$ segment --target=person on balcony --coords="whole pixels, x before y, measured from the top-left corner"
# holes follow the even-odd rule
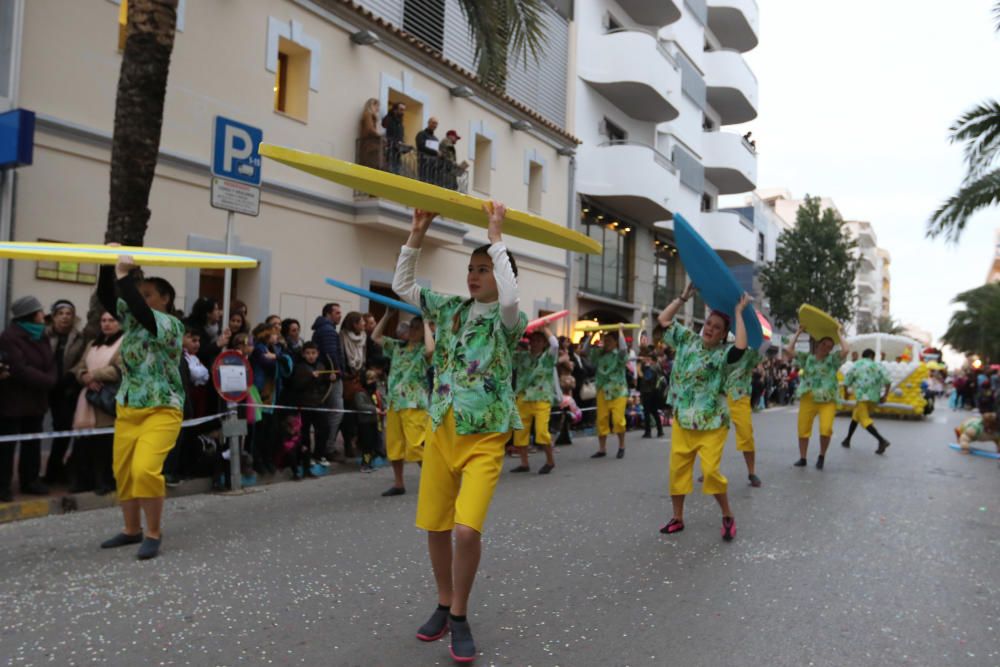
[[[464,160],[461,164],[457,163],[457,154],[455,145],[461,138],[455,130],[449,130],[446,134],[445,139],[441,141],[439,149],[443,177],[441,185],[452,190],[458,190],[458,180],[460,175],[465,173],[468,168],[468,162]]]
[[[379,101],[375,98],[369,98],[366,102],[361,116],[358,152],[358,163],[364,166],[377,169],[384,169],[382,158],[382,149],[383,137],[379,127]]]
[[[383,117],[381,124],[385,131],[386,158],[389,170],[394,173],[400,173],[401,155],[404,151],[404,125],[403,121],[406,108],[404,103],[398,102],[392,105],[389,112]]]
[[[432,116],[428,121],[427,127],[416,135],[416,143],[418,154],[419,179],[425,182],[437,184],[441,183],[441,177],[440,140],[435,136],[435,131],[438,126],[438,120]]]

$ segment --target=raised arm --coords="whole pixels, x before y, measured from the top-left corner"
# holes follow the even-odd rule
[[[114,266],[108,265],[102,265],[99,270],[99,277],[97,289],[98,300],[107,312],[117,319],[119,318],[117,310],[117,296],[115,270]]]
[[[387,308],[372,332],[371,337],[376,344],[381,345],[384,337],[383,333],[389,319],[394,309]]]
[[[745,324],[743,320],[743,312],[746,306],[750,303],[751,297],[745,292],[741,297],[735,308],[735,343],[729,350],[727,354],[727,362],[731,364],[738,362],[746,352],[748,345],[748,338]]]
[[[497,285],[499,306],[503,324],[509,329],[517,325],[520,319],[519,304],[519,296],[517,280],[510,262],[508,252],[502,238],[502,228],[507,209],[504,204],[497,201],[493,201],[483,207],[489,217],[488,236],[491,245],[488,250],[494,266],[494,277]]]
[[[840,341],[841,351],[840,351],[842,359],[846,359],[849,355],[850,351],[847,341],[847,339],[843,325],[838,325],[838,333]]]
[[[619,323],[618,332],[618,350],[621,352],[628,352],[628,346],[626,340],[624,325],[621,323]]]
[[[787,348],[783,350],[783,355],[787,361],[792,361],[795,356],[795,351],[798,340],[800,336],[804,331],[800,323],[797,329]]]
[[[553,335],[548,327],[544,327],[543,331],[547,336],[549,344],[549,348],[548,352],[557,360],[559,355],[559,342],[557,337]]]
[[[118,279],[116,285],[118,293],[127,306],[132,315],[141,326],[155,336],[158,332],[154,313],[140,293],[137,287],[137,281],[133,271],[137,268],[130,256],[120,256],[115,268],[115,274]]]
[[[420,289],[415,280],[416,266],[423,240],[430,225],[437,214],[415,208],[412,218],[411,231],[406,243],[401,249],[392,283],[393,291],[405,301],[416,306],[420,307]]]
[[[696,289],[692,283],[688,283],[681,296],[670,302],[657,318],[660,325],[664,328],[668,328],[672,323],[676,315],[680,310],[684,304],[694,293]]]

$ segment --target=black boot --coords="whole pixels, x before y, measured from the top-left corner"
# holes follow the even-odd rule
[[[891,443],[880,435],[880,434],[872,423],[865,429],[876,438],[879,442],[876,454],[882,455]]]
[[[849,448],[851,443],[850,442],[858,426],[858,422],[852,420],[849,427],[849,432],[847,437],[841,443],[844,448]]]

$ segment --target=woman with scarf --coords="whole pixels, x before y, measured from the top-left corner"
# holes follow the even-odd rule
[[[100,317],[100,333],[95,340],[89,343],[79,364],[72,370],[82,388],[78,396],[72,426],[73,430],[112,427],[115,421],[114,397],[121,379],[121,359],[120,350],[123,333],[119,322],[112,314],[105,311]],[[98,495],[104,495],[116,489],[112,466],[113,434],[88,436],[79,440],[74,446],[71,464],[73,483],[70,492],[79,492],[94,489]],[[105,401],[111,398],[110,405]]]
[[[367,334],[364,329],[364,319],[360,312],[352,311],[345,316],[341,324],[340,335],[345,360],[343,393],[345,405],[353,405],[355,394],[359,391],[363,391],[364,376],[367,359]],[[351,458],[354,445],[358,434],[359,423],[356,414],[346,413],[340,426],[344,442],[345,458]],[[332,439],[336,435],[331,433]]]

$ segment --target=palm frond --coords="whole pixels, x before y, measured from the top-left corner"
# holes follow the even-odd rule
[[[942,235],[950,242],[956,242],[970,217],[975,213],[985,208],[996,205],[1000,200],[1000,168],[993,170],[962,186],[958,192],[943,203],[932,216],[928,222],[926,233],[932,239]]]
[[[493,74],[506,72],[508,58],[511,54],[527,63],[529,55],[537,62],[540,57],[544,41],[542,14],[543,9],[542,0],[458,0],[467,21],[479,75],[489,83],[493,83]]]
[[[994,6],[992,11],[995,23],[995,30],[1000,32],[1000,2],[997,2]]]
[[[951,143],[966,142],[964,154],[968,170],[966,181],[971,181],[992,166],[1000,152],[1000,101],[988,100],[967,111],[949,128],[950,134],[949,139]]]

